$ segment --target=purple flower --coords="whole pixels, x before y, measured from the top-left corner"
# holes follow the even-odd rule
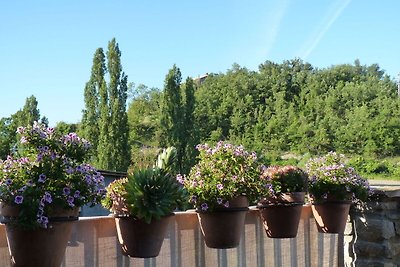
[[[73,168],[70,166],[68,166],[65,171],[67,174],[71,174],[74,173],[74,168]]]
[[[44,200],[48,203],[52,203],[52,197],[50,193],[46,192],[45,193],[44,197],[43,195]]]
[[[54,161],[57,157],[57,153],[53,152],[51,152],[50,157],[50,159]]]
[[[47,228],[48,223],[49,221],[48,222],[48,217],[44,216],[38,216],[37,222],[45,228]]]
[[[217,198],[217,202],[218,204],[222,204],[223,200],[222,202],[222,198]]]
[[[86,176],[85,174],[85,179],[86,183],[90,185],[91,183],[92,185],[92,176],[88,174]]]
[[[42,174],[39,175],[39,177],[38,182],[43,183],[44,183],[46,179],[46,175],[42,173]]]
[[[23,200],[23,196],[19,195],[18,194],[15,198],[14,202],[17,204],[22,204]]]
[[[29,159],[26,157],[22,157],[24,158],[20,158],[19,161],[21,164],[28,164],[29,163]]]
[[[197,201],[197,196],[193,195],[190,200],[191,203],[196,203]]]
[[[25,185],[23,186],[19,189],[17,190],[20,192],[24,192],[26,190],[27,186]]]
[[[74,198],[79,198],[80,196],[80,191],[78,190],[76,190],[74,194]]]
[[[63,190],[63,194],[65,195],[69,195],[70,193],[70,188],[68,187],[64,187]]]
[[[216,186],[218,190],[221,190],[225,187],[221,184],[217,184],[217,186]]]
[[[10,179],[6,179],[5,181],[6,185],[11,185],[12,184],[12,180]]]
[[[49,135],[53,134],[55,129],[51,127],[48,127],[46,130],[48,134],[51,134]]]
[[[37,217],[39,217],[43,215],[44,213],[44,211],[42,207],[39,207],[37,214]]]
[[[201,206],[201,210],[205,211],[208,210],[208,206],[207,203],[202,203]]]
[[[39,205],[41,208],[44,208],[45,204],[45,200],[42,196],[42,200],[41,198]]]
[[[36,162],[37,160],[37,162],[41,162],[43,158],[43,154],[40,152],[37,156]]]
[[[184,177],[180,174],[179,173],[176,177],[176,179],[180,184],[184,184]]]
[[[70,196],[69,196],[67,200],[68,205],[72,207],[74,207],[75,206],[74,201],[74,197]]]
[[[224,203],[224,207],[228,208],[229,206],[229,201],[227,201]]]

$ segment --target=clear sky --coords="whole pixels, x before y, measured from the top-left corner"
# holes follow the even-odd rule
[[[51,126],[60,121],[75,123],[81,121],[81,111],[84,107],[83,89],[90,76],[93,55],[98,46],[106,49],[109,41],[115,37],[122,53],[122,65],[130,83],[162,88],[167,71],[175,64],[180,68],[184,79],[212,72],[225,72],[235,63],[252,70],[257,70],[258,65],[268,60],[280,63],[285,60],[300,58],[318,68],[323,68],[342,63],[352,63],[358,58],[362,65],[378,64],[388,75],[397,80],[400,69],[400,1],[395,0],[237,0],[167,1],[163,0],[147,1],[126,0],[112,1],[108,0],[60,1],[40,0],[34,1],[19,0],[0,2],[0,118],[9,116],[23,107],[26,98],[33,95],[37,98],[41,115],[48,117]]]

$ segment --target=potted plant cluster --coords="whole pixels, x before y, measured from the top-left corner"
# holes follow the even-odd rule
[[[213,248],[232,248],[238,246],[243,229],[245,217],[248,210],[249,202],[253,204],[257,196],[257,184],[260,174],[260,170],[256,153],[246,151],[243,146],[236,146],[220,140],[213,148],[206,144],[202,144],[195,146],[199,152],[198,162],[190,171],[187,177],[180,175],[177,176],[178,181],[183,184],[189,195],[189,201],[196,209],[201,229],[203,235],[207,246]]]
[[[312,209],[317,225],[319,232],[330,233],[343,233],[345,228],[346,223],[351,203],[359,201],[365,201],[371,193],[371,189],[367,181],[358,175],[354,168],[350,167],[345,164],[346,161],[344,155],[334,152],[330,152],[324,156],[312,159],[307,162],[306,168],[309,175],[309,183],[308,188],[312,205]]]
[[[176,156],[176,148],[170,147],[160,153],[154,166],[136,170],[127,177],[116,180],[107,186],[107,192],[106,197],[103,201],[103,206],[109,209],[114,213],[119,241],[124,254],[131,257],[149,258],[158,256],[160,251],[170,222],[174,215],[173,211],[182,208],[185,204],[187,199],[184,191],[181,185],[176,181],[175,177],[172,173],[171,167]]]
[[[48,128],[43,124],[35,122],[32,126],[18,128],[17,132],[20,136],[16,151],[4,160],[0,160],[0,211],[6,226],[7,239],[11,256],[11,266],[40,266],[49,267],[60,266],[63,258],[72,227],[72,221],[77,220],[79,213],[79,207],[86,205],[93,205],[99,203],[105,193],[102,174],[90,165],[83,162],[91,144],[74,133],[66,135],[58,134],[54,128]]]
[[[273,238],[291,238],[296,237],[302,209],[304,203],[307,184],[307,174],[301,169],[294,166],[271,166],[264,169],[260,177],[260,194],[262,197],[257,205],[267,236]]]

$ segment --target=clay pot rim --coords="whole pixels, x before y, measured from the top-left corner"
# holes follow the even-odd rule
[[[112,216],[110,217],[117,218],[126,218],[140,220],[143,220],[139,218],[132,214],[118,214],[114,213],[110,215]],[[175,216],[175,213],[172,212],[168,214],[160,217],[160,219],[163,218],[168,217]],[[157,218],[153,218],[151,219],[155,219]]]
[[[333,204],[350,204],[354,203],[350,200],[322,200],[320,201],[313,201],[312,200],[311,205],[316,205]]]
[[[207,213],[224,212],[235,212],[248,211],[249,209],[249,207],[231,207],[233,208],[228,207],[226,208],[217,208],[210,211],[208,210],[204,211],[199,209],[194,210],[198,213]]]
[[[259,209],[263,209],[271,207],[277,207],[281,206],[282,207],[299,206],[302,206],[306,203],[302,202],[279,202],[275,203],[262,203],[264,204],[258,203],[256,207]]]

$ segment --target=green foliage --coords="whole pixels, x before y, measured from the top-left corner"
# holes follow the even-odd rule
[[[150,125],[149,131],[142,131],[144,137],[150,137],[142,144],[154,146],[168,142],[177,147],[179,156],[181,152],[196,154],[192,144],[184,146],[186,137],[194,138],[195,143],[217,142],[224,139],[234,144],[241,144],[263,156],[267,163],[277,165],[297,165],[298,159],[281,160],[280,156],[286,153],[320,155],[333,151],[374,158],[395,156],[400,155],[400,102],[395,81],[390,79],[376,64],[364,66],[357,60],[352,64],[335,65],[324,69],[317,69],[298,58],[278,63],[267,61],[259,65],[258,71],[251,71],[236,64],[224,73],[210,73],[202,83],[195,87],[193,119],[185,119],[185,105],[192,102],[185,91],[187,82],[178,88],[180,73],[177,68],[171,70],[166,80],[164,92],[145,102],[151,108],[161,105],[161,112],[157,115],[147,111],[141,115],[138,110],[135,114],[137,121],[151,121]],[[181,170],[187,170],[194,162],[188,161],[182,156]],[[158,128],[160,134],[153,134],[153,130]],[[134,140],[144,140],[139,138],[137,133]],[[192,127],[190,135],[185,132]],[[175,118],[174,127],[171,119]],[[193,155],[186,158],[193,159]]]
[[[165,79],[164,88],[163,99],[161,109],[160,119],[161,125],[160,141],[162,146],[171,145],[176,145],[180,140],[180,136],[182,129],[182,122],[181,118],[185,117],[183,112],[180,86],[181,82],[181,73],[179,68],[174,65],[172,69],[170,69]]]
[[[106,193],[105,197],[101,200],[101,204],[107,209],[108,209],[112,211],[118,215],[129,215],[128,209],[124,197],[126,197],[125,183],[129,182],[127,178],[120,178],[122,179],[117,179],[113,181],[108,185],[106,189]]]
[[[143,85],[139,85],[135,90],[133,98],[129,104],[128,110],[129,142],[131,149],[131,164],[129,168],[130,171],[139,168],[144,168],[151,165],[157,156],[159,148],[159,141],[157,137],[157,133],[160,126],[160,121],[159,117],[160,111],[160,105],[162,93],[157,88],[149,88]]]
[[[149,88],[143,85],[139,85],[136,89],[136,92],[134,97],[129,104],[128,113],[129,136],[130,146],[133,147],[158,147],[157,131],[160,127],[159,111],[162,94],[160,91],[155,88]]]
[[[161,152],[158,157],[154,166],[149,168],[139,169],[128,175],[128,177],[114,182],[107,187],[107,194],[103,204],[106,208],[112,209],[117,215],[131,215],[137,218],[142,219],[148,224],[154,219],[159,219],[164,216],[171,214],[176,209],[184,208],[186,200],[185,192],[181,186],[171,174],[171,168],[176,157],[176,148],[170,147]]]
[[[355,156],[350,158],[348,164],[352,166],[361,174],[365,176],[372,177],[376,176],[388,178],[391,177],[396,177],[396,178],[400,177],[400,162],[395,158],[390,160],[388,159],[381,159],[371,158],[360,156]]]
[[[181,182],[188,191],[190,203],[194,205],[197,209],[205,211],[213,210],[219,207],[229,207],[229,201],[236,197],[246,195],[250,202],[253,203],[257,200],[258,194],[258,182],[260,174],[259,165],[256,153],[246,151],[243,146],[237,146],[221,141],[215,147],[210,147],[206,144],[196,146],[199,151],[198,163],[192,167],[188,176],[178,175],[177,179]]]
[[[100,104],[100,100],[102,100],[101,103],[105,104],[107,100],[106,99],[107,97],[103,94],[106,94],[106,83],[104,75],[106,73],[105,56],[102,48],[98,48],[95,52],[92,65],[91,76],[89,80],[86,84],[84,91],[84,95],[85,109],[83,110],[81,123],[80,132],[84,137],[91,141],[93,145],[93,150],[97,151],[99,140],[99,134]]]
[[[40,121],[47,125],[48,121],[46,117],[42,117],[40,120],[40,113],[38,107],[38,103],[35,97],[33,95],[25,99],[24,107],[8,118],[2,118],[0,121],[0,159],[5,159],[9,153],[13,151],[17,142],[17,134],[16,136],[17,127],[21,125],[32,125],[36,121]]]
[[[260,187],[265,190],[261,190],[261,195],[268,197],[268,196],[277,197],[284,193],[301,192],[305,192],[307,187],[307,174],[303,170],[299,168],[294,166],[287,165],[285,166],[271,166],[265,169],[261,174],[260,179]]]
[[[127,75],[122,71],[121,58],[121,52],[114,38],[108,43],[108,49],[105,56],[102,48],[97,49],[94,56],[92,70],[90,79],[86,85],[84,94],[85,104],[80,131],[83,135],[94,144],[95,151],[92,155],[96,166],[102,169],[118,171],[126,171],[130,163],[130,149],[128,141],[129,133],[126,106],[128,87]],[[107,72],[109,79],[107,84],[105,77]]]
[[[52,128],[48,128],[43,124],[35,122],[32,126],[18,128],[19,137],[18,150],[4,161],[0,160],[0,201],[5,204],[19,209],[19,215],[15,223],[26,228],[36,228],[40,227],[47,228],[51,210],[55,207],[70,209],[88,204],[93,205],[99,202],[103,196],[104,190],[103,177],[97,170],[84,162],[85,156],[90,146],[88,142],[73,133],[66,135],[59,134]]]
[[[62,121],[57,123],[55,129],[56,133],[63,134],[67,134],[75,132],[77,132],[78,128],[78,125],[76,124],[70,124]]]
[[[176,172],[185,173],[194,162],[195,153],[194,152],[194,147],[196,143],[196,137],[194,125],[194,109],[195,105],[194,88],[194,83],[192,79],[188,78],[183,86],[181,83],[181,73],[179,68],[174,65],[165,78],[165,82],[163,96],[161,104],[159,139],[160,146],[173,146],[177,148],[177,159],[175,168]]]
[[[344,155],[333,152],[329,152],[328,154],[318,158],[312,158],[307,162],[306,169],[309,176],[309,187],[308,185],[309,192],[314,202],[319,202],[329,200],[339,201],[346,200],[358,201],[359,200],[364,201],[367,199],[371,192],[368,182],[357,173],[354,168],[345,164],[346,160]]]

